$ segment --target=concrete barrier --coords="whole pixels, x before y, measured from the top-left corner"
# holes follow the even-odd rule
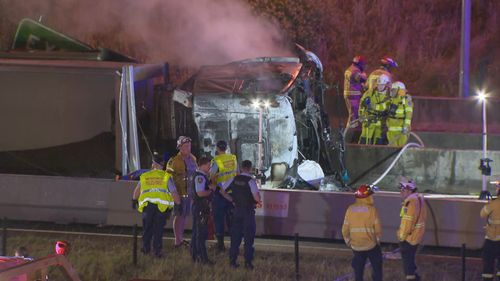
[[[460,194],[480,194],[482,185],[482,176],[479,168],[479,161],[482,157],[482,151],[478,150],[436,149],[428,148],[424,149],[414,148],[409,148],[403,154],[394,167],[378,185],[384,190],[397,190],[398,176],[402,175],[415,179],[420,190],[437,193]],[[399,148],[379,146],[350,145],[346,153],[346,165],[352,180],[356,180],[356,184],[373,182],[382,174],[392,161]],[[495,163],[500,163],[500,151],[489,151],[487,156],[493,160],[492,174],[497,174],[499,170]],[[388,159],[376,167],[370,170],[374,165],[387,157]],[[492,194],[495,190],[493,186],[488,185]],[[368,174],[362,175],[369,170]]]
[[[42,221],[65,223],[77,223],[131,226],[135,224],[141,225],[140,214],[131,209],[131,195],[136,182],[93,179],[0,174],[0,216],[15,220]],[[346,209],[354,200],[352,193],[287,190],[262,190],[263,208],[257,211],[257,233],[261,235],[275,235],[292,236],[297,232],[302,237],[341,239],[341,229]],[[484,203],[477,200],[465,200],[450,198],[434,198],[428,197],[429,215],[424,244],[438,246],[460,247],[463,242],[470,248],[481,248],[484,235],[482,227],[484,223],[479,217],[479,212]],[[375,195],[375,204],[379,211],[383,228],[382,242],[396,243],[396,231],[400,221],[399,214],[401,200],[398,193],[388,192],[380,192]],[[167,227],[171,228],[171,223],[167,223]]]

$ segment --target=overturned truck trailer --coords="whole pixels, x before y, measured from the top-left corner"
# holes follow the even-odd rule
[[[185,83],[173,91],[172,98],[173,105],[166,120],[172,120],[176,127],[170,127],[172,137],[182,134],[188,135],[199,141],[194,145],[200,154],[214,155],[216,141],[223,140],[228,142],[232,153],[236,154],[239,161],[250,160],[255,164],[257,169],[267,177],[275,177],[274,167],[285,168],[287,173],[295,175],[298,163],[304,159],[310,159],[319,163],[328,172],[332,172],[333,168],[329,155],[329,145],[327,141],[330,130],[326,122],[327,118],[323,110],[323,82],[321,78],[321,66],[304,53],[304,59],[289,57],[270,57],[245,60],[217,66],[204,66]]]

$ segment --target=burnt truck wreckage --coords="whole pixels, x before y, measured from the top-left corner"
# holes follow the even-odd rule
[[[335,175],[336,186],[345,187],[341,175],[346,173],[341,162],[335,163],[333,159],[342,159],[343,145],[341,141],[332,141],[327,114],[323,111],[325,86],[322,77],[322,66],[318,58],[312,53],[298,46],[299,57],[265,57],[238,61],[223,65],[204,66],[182,85],[163,94],[159,104],[160,118],[157,131],[159,135],[150,135],[143,139],[163,139],[163,147],[160,142],[150,146],[159,153],[175,151],[175,138],[180,135],[190,136],[193,140],[193,152],[198,155],[214,155],[216,141],[223,140],[228,142],[230,151],[241,161],[247,159],[255,163],[258,175],[263,180],[268,179],[274,182],[273,187],[296,188],[318,188],[319,181],[324,177],[323,171]],[[319,164],[319,175],[301,176],[300,165],[305,160]],[[150,114],[138,119],[139,125],[145,120],[150,120]],[[318,180],[312,184],[307,180]],[[318,170],[318,164],[312,166]]]
[[[243,60],[221,65],[204,66],[177,87],[173,85],[170,75],[171,69],[168,64],[139,64],[133,59],[105,48],[95,48],[51,29],[35,21],[24,19],[20,23],[10,51],[0,52],[0,60],[3,67],[3,84],[9,96],[2,108],[6,114],[14,114],[27,106],[33,114],[23,116],[19,124],[4,121],[1,128],[15,133],[1,143],[1,153],[6,155],[0,172],[72,176],[105,176],[114,173],[125,175],[148,167],[154,152],[172,156],[176,151],[175,143],[178,136],[185,135],[193,138],[193,153],[198,156],[214,154],[216,141],[227,140],[231,152],[237,155],[239,161],[247,159],[254,163],[262,180],[271,180],[273,187],[316,189],[325,172],[336,187],[345,187],[347,173],[343,164],[344,145],[342,135],[331,132],[324,108],[325,85],[323,79],[323,66],[316,55],[296,44],[296,57],[265,57]],[[32,93],[33,99],[23,99],[26,93]],[[81,151],[79,160],[75,158],[75,151]],[[80,164],[90,163],[79,172]],[[91,167],[91,172],[82,171]]]

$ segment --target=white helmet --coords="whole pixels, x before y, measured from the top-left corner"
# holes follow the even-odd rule
[[[390,78],[385,74],[381,74],[377,79],[377,84],[380,85],[385,85],[389,83],[390,82]]]
[[[405,84],[400,81],[397,81],[392,84],[392,89],[399,90],[406,90]]]

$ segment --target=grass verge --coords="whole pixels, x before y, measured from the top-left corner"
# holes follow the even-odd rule
[[[79,274],[80,278],[85,281],[130,280],[136,278],[183,281],[184,280],[218,280],[222,281],[253,280],[265,281],[269,280],[295,280],[295,259],[292,247],[273,247],[256,244],[255,261],[254,259],[255,270],[249,271],[242,268],[236,270],[229,268],[228,254],[217,254],[214,249],[209,249],[209,256],[216,264],[212,267],[195,264],[191,262],[188,248],[174,249],[170,240],[164,241],[165,259],[157,259],[150,256],[138,255],[138,263],[135,267],[132,263],[132,239],[124,237],[108,237],[83,235],[42,233],[38,234],[9,231],[8,236],[7,250],[9,254],[13,254],[15,248],[22,245],[27,247],[30,255],[36,258],[52,254],[56,240],[68,240],[71,244],[71,251],[68,258]],[[352,256],[350,251],[340,249],[322,250],[304,247],[300,249],[300,280],[324,280],[333,281],[338,277],[351,272],[350,262]],[[419,255],[418,260],[419,271],[424,280],[461,280],[461,262],[459,258],[441,258]],[[400,260],[384,260],[384,280],[404,280]],[[472,259],[467,262],[466,280],[470,281],[481,280],[481,263],[476,259]],[[369,280],[370,270],[368,267],[365,273],[365,280]],[[65,280],[54,274],[50,280]],[[243,258],[240,254],[239,261],[243,265]]]

